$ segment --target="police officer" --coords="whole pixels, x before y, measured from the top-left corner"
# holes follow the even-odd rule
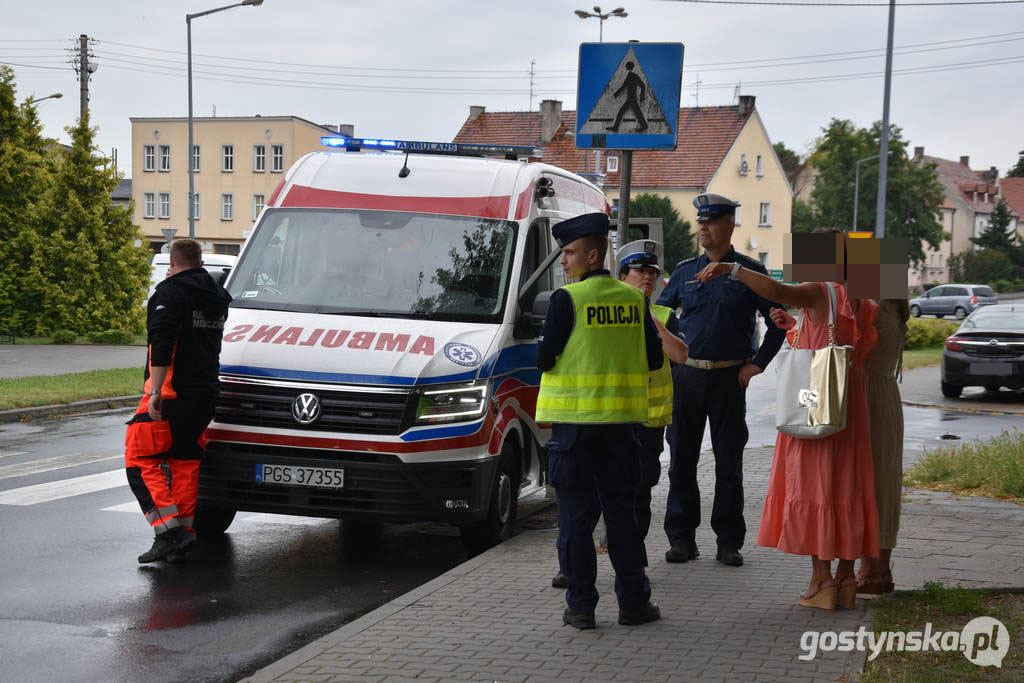
[[[759,350],[755,345],[755,312],[760,312],[767,322],[773,303],[755,294],[732,276],[702,283],[694,276],[712,261],[734,263],[733,276],[740,266],[768,274],[762,263],[736,252],[731,243],[737,202],[716,194],[700,194],[694,199],[699,227],[699,244],[705,250],[701,255],[679,262],[657,304],[680,309],[680,326],[689,344],[690,354],[684,365],[673,368],[674,390],[673,420],[668,439],[671,451],[670,486],[664,527],[671,547],[666,553],[667,562],[688,562],[700,555],[695,542],[695,529],[700,523],[700,498],[696,470],[705,424],[709,420],[716,467],[716,484],[710,524],[717,537],[717,560],[728,566],[741,566],[746,528],[743,515],[742,454],[749,435],[745,420],[745,392],[751,377],[761,373],[779,351],[785,332],[770,324]]]
[[[665,426],[671,424],[673,393],[670,360],[675,363],[684,363],[688,356],[688,349],[679,326],[679,319],[673,310],[665,306],[651,305],[652,315],[665,329],[668,334],[661,334],[665,356],[663,367],[651,372],[648,390],[648,420],[634,429],[640,445],[639,452],[640,474],[636,484],[635,513],[642,537],[646,539],[651,519],[651,490],[659,482],[661,469],[660,456],[664,449]],[[649,300],[653,295],[656,283],[662,272],[660,264],[663,245],[653,240],[638,240],[625,245],[616,252],[616,260],[619,265],[619,279],[641,290]]]
[[[648,419],[647,374],[663,365],[662,346],[645,298],[640,291],[613,278],[603,266],[607,251],[609,221],[604,213],[591,213],[569,219],[555,226],[552,233],[562,249],[561,263],[568,280],[580,280],[554,291],[538,344],[537,365],[543,372],[536,413],[537,422],[552,422],[552,436],[549,442],[549,482],[555,487],[559,522],[558,552],[560,566],[568,584],[563,622],[581,630],[596,628],[594,612],[598,600],[596,555],[592,535],[600,513],[605,516],[610,556],[615,572],[620,624],[634,625],[660,619],[660,609],[650,601],[650,586],[644,570],[644,547],[634,513],[634,482],[638,471],[633,425]]]

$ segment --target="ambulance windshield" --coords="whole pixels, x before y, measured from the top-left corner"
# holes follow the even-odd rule
[[[482,218],[385,211],[321,209],[268,209],[237,264],[229,289],[236,307],[335,314],[425,318],[460,321],[500,322],[513,261],[516,227],[514,222]]]

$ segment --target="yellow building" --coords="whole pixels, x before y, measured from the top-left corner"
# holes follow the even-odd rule
[[[718,193],[741,202],[732,243],[736,250],[761,261],[770,269],[783,269],[783,235],[790,232],[793,193],[785,173],[773,149],[765,127],[756,110],[754,96],[741,96],[736,106],[680,108],[675,151],[639,151],[633,153],[630,194],[651,193],[669,197],[681,218],[690,221],[696,234],[694,196],[704,192]],[[575,149],[575,111],[563,111],[559,101],[543,100],[538,112],[486,112],[483,107],[470,107],[470,115],[455,138],[454,142],[532,145],[543,147],[543,161],[587,177],[604,186],[610,205],[618,205],[620,152]]]
[[[195,117],[193,155],[196,206],[195,237],[211,253],[236,254],[263,207],[281,182],[286,170],[301,156],[321,149],[320,136],[339,134],[336,128],[318,125],[295,116]],[[165,243],[164,229],[173,229],[177,238],[189,236],[188,191],[188,119],[184,117],[164,118],[132,117],[132,198],[135,203],[134,219],[156,251]]]

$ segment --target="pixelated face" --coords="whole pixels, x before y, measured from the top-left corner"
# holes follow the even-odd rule
[[[641,290],[648,298],[652,297],[659,272],[655,268],[648,266],[640,268],[629,268],[625,274],[621,276],[621,280]]]

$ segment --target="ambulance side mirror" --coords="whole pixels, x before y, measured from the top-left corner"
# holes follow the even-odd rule
[[[532,303],[530,311],[522,310],[517,319],[514,332],[515,338],[534,338],[538,336],[542,329],[553,291],[542,291],[537,294]]]

